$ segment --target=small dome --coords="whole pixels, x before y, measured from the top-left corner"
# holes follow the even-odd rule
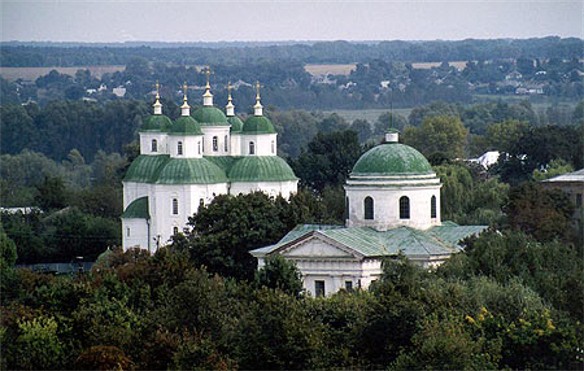
[[[150,115],[145,121],[142,125],[139,131],[166,131],[170,129],[172,125],[172,120],[165,115]]]
[[[255,134],[268,134],[277,133],[273,125],[269,119],[263,116],[252,116],[247,118],[243,126],[242,130],[244,133]]]
[[[229,173],[229,177],[232,182],[287,181],[294,181],[298,179],[289,165],[282,158],[275,156],[248,156],[240,159],[233,165]]]
[[[361,156],[354,166],[351,175],[417,175],[434,174],[433,170],[430,164],[422,154],[412,147],[398,143],[385,143],[371,149]]]
[[[215,107],[209,106],[204,106],[197,108],[193,114],[194,119],[202,125],[200,126],[228,126],[229,124],[226,115],[219,109]]]
[[[170,130],[168,134],[175,135],[203,135],[202,130],[201,132],[200,125],[192,117],[188,116],[181,116],[175,121]]]
[[[240,133],[242,130],[244,125],[242,121],[239,117],[235,116],[230,116],[232,117],[228,117],[228,121],[231,126],[231,133]]]
[[[227,183],[227,178],[224,171],[215,164],[204,158],[189,158],[187,159],[171,159],[161,169],[155,183],[158,184],[206,184]]]

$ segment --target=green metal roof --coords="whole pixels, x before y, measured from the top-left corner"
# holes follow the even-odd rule
[[[231,133],[240,133],[242,130],[244,125],[242,121],[239,117],[235,116],[230,116],[232,117],[228,117],[228,121],[231,126]]]
[[[225,174],[229,174],[229,170],[230,172],[232,166],[240,159],[241,159],[241,156],[207,156],[203,158],[205,158],[213,163],[223,170]]]
[[[269,119],[263,116],[252,116],[247,118],[244,124],[242,129],[243,133],[258,134],[266,134],[277,133],[273,125]]]
[[[170,155],[139,155],[132,163],[129,167],[123,180],[125,182],[154,183],[158,177],[160,171],[163,167],[170,159]]]
[[[121,218],[128,219],[134,218],[141,219],[150,219],[149,210],[148,197],[141,197],[131,202],[123,213]]]
[[[285,160],[277,156],[250,156],[246,157],[242,157],[234,164],[229,172],[229,177],[232,182],[245,182],[268,181],[286,181],[297,180],[297,178],[292,170]]]
[[[172,126],[172,121],[167,116],[163,115],[150,115],[145,121],[141,127],[139,131],[168,131]]]
[[[181,116],[174,122],[169,132],[170,135],[203,135],[203,134],[200,128],[200,124],[191,117],[189,116]]]
[[[253,250],[252,253],[260,255],[270,254],[297,240],[305,239],[310,235],[319,234],[327,237],[365,257],[380,257],[396,255],[401,252],[406,256],[439,256],[451,254],[460,251],[459,241],[471,235],[477,234],[485,230],[488,226],[460,226],[453,223],[435,227],[428,230],[419,230],[407,227],[400,227],[381,232],[369,227],[348,227],[325,225],[299,225],[291,231],[276,244]]]
[[[227,118],[223,112],[219,109],[215,107],[209,106],[202,106],[195,110],[193,114],[194,119],[202,125],[200,126],[225,126],[229,125]]]
[[[387,143],[375,147],[363,154],[353,167],[352,174],[357,175],[416,175],[429,174],[433,173],[432,167],[424,156],[412,147],[398,143]]]
[[[190,158],[184,159],[172,158],[162,168],[158,177],[155,182],[157,184],[206,184],[225,183],[228,181],[224,171],[215,164],[204,158]]]

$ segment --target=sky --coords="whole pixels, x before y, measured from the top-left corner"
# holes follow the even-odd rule
[[[0,41],[107,42],[142,41],[193,42],[242,41],[393,40],[447,40],[507,38],[525,38],[551,36],[584,38],[584,0],[575,1],[551,0],[520,0],[399,1],[315,0],[309,1],[287,0],[223,1],[169,0],[0,0],[1,26]]]

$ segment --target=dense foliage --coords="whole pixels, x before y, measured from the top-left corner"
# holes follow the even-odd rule
[[[488,369],[492,368],[581,369],[583,365],[579,347],[583,342],[581,281],[582,253],[555,243],[539,243],[520,233],[488,233],[469,244],[467,252],[459,255],[434,273],[421,270],[401,258],[385,262],[383,278],[369,291],[341,292],[327,299],[300,295],[274,283],[274,276],[294,287],[297,280],[293,267],[272,263],[251,282],[226,279],[195,267],[186,253],[162,247],[153,257],[138,251],[116,252],[100,260],[90,274],[72,277],[54,277],[11,268],[10,248],[2,235],[2,329],[0,336],[3,346],[1,366],[10,369],[102,369],[116,367],[131,369],[334,369],[342,368],[387,369]]]

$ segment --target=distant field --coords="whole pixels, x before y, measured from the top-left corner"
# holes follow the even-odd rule
[[[365,110],[343,110],[323,111],[324,114],[329,114],[336,113],[342,117],[350,123],[357,119],[364,119],[371,123],[376,122],[380,115],[390,111],[389,109],[367,109]],[[401,109],[393,109],[394,114],[399,114],[403,116],[407,119],[412,109],[410,108],[405,108]]]
[[[440,66],[442,62],[414,62],[411,66],[417,69],[429,69],[431,68]],[[449,65],[458,69],[459,70],[463,70],[466,66],[467,61],[451,61],[450,60]]]
[[[307,64],[304,69],[309,73],[314,76],[330,75],[343,75],[348,76],[352,70],[356,69],[356,64]]]
[[[57,70],[59,73],[74,76],[77,70],[82,69],[88,69],[92,75],[99,79],[100,79],[103,74],[108,73],[112,73],[125,70],[125,66],[121,65],[106,65],[102,66],[89,66],[67,67],[0,67],[0,76],[9,81],[14,81],[20,78],[24,80],[34,81],[39,77],[47,74],[52,70]]]

